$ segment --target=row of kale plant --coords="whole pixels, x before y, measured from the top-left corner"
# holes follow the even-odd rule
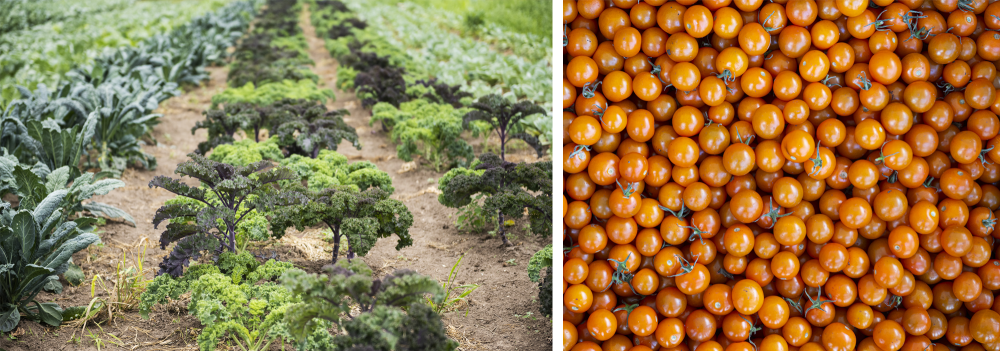
[[[255,11],[255,1],[239,1],[226,6],[218,11],[201,16],[169,33],[156,35],[137,46],[126,46],[107,50],[91,64],[72,69],[58,87],[39,86],[33,91],[19,86],[21,97],[9,103],[0,115],[0,146],[26,164],[41,164],[51,170],[66,166],[76,169],[97,168],[116,176],[128,166],[141,166],[148,169],[156,168],[156,159],[141,149],[142,144],[153,142],[151,132],[161,116],[153,112],[161,102],[180,93],[182,84],[197,84],[208,77],[204,67],[223,62],[227,55],[226,50],[245,32]]]
[[[338,86],[343,89],[354,89],[364,106],[372,109],[371,124],[379,122],[397,144],[398,157],[409,162],[417,154],[432,162],[436,169],[446,166],[451,169],[439,179],[439,202],[446,206],[460,209],[466,213],[473,211],[483,214],[505,246],[512,245],[507,237],[506,226],[514,219],[528,217],[530,231],[547,237],[551,236],[552,196],[552,165],[550,161],[531,163],[515,163],[507,161],[508,147],[513,140],[521,140],[536,150],[540,158],[545,148],[536,136],[526,133],[524,119],[547,114],[544,108],[528,100],[516,101],[493,93],[476,99],[458,87],[410,76],[405,69],[407,56],[383,38],[369,30],[366,22],[356,17],[344,3],[336,0],[315,0],[312,18],[318,32],[327,34],[327,47],[341,65],[338,71]],[[546,261],[544,248],[533,261],[531,279],[540,283],[540,305],[548,306],[551,294],[551,258]],[[495,133],[499,141],[499,153],[484,153],[475,158],[473,148],[462,137],[463,131],[470,131],[475,137]],[[543,269],[546,273],[544,280],[538,275]],[[543,308],[549,315],[550,309]]]
[[[200,350],[214,350],[221,342],[248,350],[267,350],[274,344],[292,344],[301,350],[360,349],[385,350],[455,350],[458,344],[446,336],[440,317],[428,304],[440,304],[446,294],[435,280],[404,269],[376,280],[371,269],[355,256],[365,256],[381,238],[397,237],[396,250],[413,244],[409,232],[414,217],[402,202],[390,198],[394,191],[390,176],[368,161],[352,162],[334,150],[343,139],[360,148],[356,131],[342,121],[346,111],[328,111],[323,104],[334,96],[330,90],[320,88],[305,67],[300,30],[295,20],[302,7],[294,0],[269,0],[252,33],[239,45],[232,69],[248,70],[230,75],[231,88],[213,97],[213,106],[195,129],[208,128],[209,139],[175,172],[198,181],[198,187],[174,178],[158,177],[149,184],[179,195],[160,208],[152,222],[157,226],[168,223],[159,240],[162,248],[174,245],[170,254],[160,263],[160,272],[140,297],[139,312],[147,318],[154,306],[178,299],[190,291],[188,310],[205,326],[198,338]],[[289,228],[303,229],[316,226],[330,229],[333,246],[332,262],[322,274],[310,274],[287,262],[259,257],[252,252],[283,237]],[[249,78],[245,85],[231,84]]]
[[[255,2],[241,1],[197,18],[170,33],[157,35],[136,47],[124,47],[104,52],[93,65],[74,69],[56,90],[40,85],[34,92],[20,87],[22,96],[4,108],[0,120],[0,267],[0,332],[10,332],[24,319],[56,326],[78,314],[68,313],[55,303],[37,301],[38,294],[43,291],[61,293],[62,287],[58,277],[73,267],[70,259],[73,254],[100,240],[93,232],[99,221],[85,214],[118,218],[135,224],[126,212],[105,204],[84,201],[125,185],[121,180],[100,178],[119,172],[129,163],[141,163],[151,169],[156,162],[138,147],[160,116],[152,113],[163,100],[178,93],[180,84],[194,84],[206,78],[204,67],[225,58],[225,51],[248,25],[255,11]],[[98,166],[104,171],[96,174],[85,171]]]

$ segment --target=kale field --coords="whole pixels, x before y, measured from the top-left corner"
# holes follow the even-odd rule
[[[1,0],[0,48],[0,350],[423,350],[550,349],[551,341],[552,135],[551,40],[546,34],[551,19],[550,3],[532,0],[510,1],[500,6],[490,1],[308,0],[94,0]]]

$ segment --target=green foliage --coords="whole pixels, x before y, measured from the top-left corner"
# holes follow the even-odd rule
[[[498,156],[487,153],[478,157],[482,164],[476,165],[475,170],[451,171],[439,180],[439,188],[442,192],[438,198],[443,205],[454,208],[460,208],[471,204],[473,194],[481,194],[485,196],[483,207],[485,211],[499,214],[497,226],[504,244],[509,244],[505,234],[504,218],[523,218],[526,209],[532,232],[551,236],[552,199],[551,194],[551,162],[525,163],[517,164],[501,160]]]
[[[378,187],[390,194],[394,192],[391,176],[380,170],[373,163],[366,161],[361,161],[349,164],[346,157],[334,151],[328,150],[321,150],[316,159],[293,154],[279,163],[283,166],[291,170],[300,178],[307,181],[307,186],[310,191],[318,191],[342,185],[347,186],[352,186],[359,190],[367,189],[371,187]]]
[[[336,265],[325,267],[326,274],[310,274],[297,269],[286,271],[280,282],[303,301],[289,306],[284,316],[291,335],[302,344],[325,320],[333,329],[332,350],[455,350],[459,344],[446,336],[440,316],[422,301],[427,298],[436,303],[442,303],[444,293],[438,283],[429,278],[408,270],[400,270],[382,279],[373,279],[371,269],[360,260],[341,260]]]
[[[190,284],[205,275],[215,273],[220,273],[218,266],[211,264],[195,264],[188,267],[187,270],[183,276],[176,278],[168,274],[162,274],[155,277],[146,287],[146,291],[141,294],[139,306],[140,314],[144,319],[149,319],[148,315],[154,305],[167,303],[171,299],[177,300],[181,295],[190,290]]]
[[[238,88],[229,88],[212,97],[212,108],[216,108],[220,104],[239,103],[243,102],[261,106],[270,105],[282,99],[301,99],[323,103],[334,100],[335,96],[332,90],[318,87],[313,80],[302,79],[297,81],[289,80],[284,80],[280,82],[270,82],[257,87],[250,83]]]
[[[256,259],[250,252],[243,250],[238,253],[230,252],[224,252],[220,254],[217,263],[220,271],[228,273],[234,284],[240,284],[243,280],[244,276],[253,271],[259,266],[259,262]]]
[[[349,141],[360,151],[361,146],[355,128],[350,126],[343,120],[343,116],[348,115],[348,111],[344,109],[329,111],[321,104],[299,101],[282,100],[274,109],[271,125],[271,131],[278,142],[292,153],[306,155],[315,158],[322,149],[336,150],[343,139]]]
[[[356,78],[358,72],[351,67],[343,66],[338,68],[337,75],[337,82],[336,84],[338,89],[345,91],[353,91],[355,87],[354,84],[355,76]]]
[[[269,130],[275,145],[285,149],[286,153],[305,155],[316,158],[321,149],[336,150],[343,139],[349,141],[360,150],[356,130],[344,122],[343,118],[347,113],[346,109],[328,111],[322,103],[305,100],[281,99],[270,105],[258,106],[247,103],[237,103],[227,104],[223,110],[213,109],[206,112],[206,120],[199,122],[192,130],[192,134],[198,129],[208,129],[208,141],[199,144],[199,153],[206,153],[213,148],[221,145],[233,143],[233,136],[238,130],[242,130],[255,141],[259,141],[261,130],[265,129]]]
[[[0,197],[10,193],[19,197],[19,205],[18,210],[35,208],[41,200],[52,194],[59,193],[61,201],[57,205],[61,210],[59,217],[53,220],[66,221],[69,217],[84,211],[97,215],[105,215],[111,218],[122,219],[134,225],[134,219],[126,212],[113,206],[93,201],[86,203],[82,202],[95,196],[104,195],[117,188],[125,186],[125,182],[115,179],[107,179],[97,180],[92,172],[80,175],[75,167],[64,166],[50,172],[43,164],[30,169],[20,163],[12,156],[8,155],[0,157]],[[79,176],[73,178],[74,173]]]
[[[220,145],[214,149],[208,158],[213,161],[239,166],[245,166],[265,160],[276,161],[282,160],[284,155],[277,144],[277,140],[272,137],[266,140],[258,143],[251,139],[245,139],[232,144]]]
[[[548,245],[534,254],[530,260],[527,268],[529,279],[533,282],[537,282],[539,290],[538,300],[540,305],[541,312],[547,316],[552,316],[552,288],[553,280],[552,276],[553,254],[552,245]]]
[[[427,299],[428,304],[433,308],[434,312],[439,314],[451,308],[460,302],[466,300],[471,293],[478,289],[479,284],[466,284],[458,286],[456,282],[460,264],[465,255],[461,255],[452,268],[445,282],[442,283],[442,288],[445,292],[445,296],[439,303],[430,298]],[[467,309],[466,314],[469,313]]]
[[[464,130],[462,119],[469,109],[456,109],[452,105],[432,103],[422,99],[401,103],[399,108],[387,103],[376,104],[372,109],[371,125],[377,122],[390,129],[390,139],[397,143],[397,154],[402,160],[411,161],[415,155],[419,155],[431,162],[437,170],[442,166],[467,165],[474,159],[473,149],[462,137]],[[481,123],[468,123],[469,130],[475,138],[488,132],[488,127]]]
[[[476,194],[468,205],[461,207],[456,215],[456,225],[458,230],[474,233],[481,233],[490,231],[496,228],[496,213],[487,213],[482,206],[483,194]],[[451,171],[460,170],[468,170],[464,168],[455,168]]]
[[[33,89],[42,84],[55,87],[65,78],[65,74],[74,68],[91,64],[105,49],[126,46],[137,46],[161,33],[168,33],[192,22],[195,17],[224,7],[230,1],[222,0],[201,1],[183,0],[174,2],[105,0],[83,1],[70,0],[14,1],[0,1],[0,28],[0,46],[6,47],[0,54],[0,88],[4,97],[10,101],[16,94],[15,84]],[[242,32],[247,22],[232,22],[233,18],[225,18],[231,27],[226,30]],[[210,38],[185,38],[189,40],[207,40]]]
[[[272,281],[276,276],[290,269],[290,265],[271,260],[256,268],[250,274],[258,280],[247,279],[241,283],[222,273],[209,273],[190,283],[191,297],[189,311],[205,326],[198,338],[199,349],[205,351],[214,350],[220,341],[227,339],[237,344],[244,350],[267,350],[273,342],[287,337],[281,333],[289,328],[283,326],[286,308],[290,305],[301,301],[296,294]],[[257,272],[261,270],[268,272]]]
[[[58,275],[67,271],[70,258],[73,254],[100,240],[98,236],[90,232],[89,227],[94,223],[94,219],[82,218],[71,221],[64,221],[63,210],[60,206],[68,192],[64,189],[53,191],[43,198],[31,197],[42,192],[36,183],[35,189],[19,190],[20,198],[23,202],[17,210],[12,209],[8,202],[0,202],[0,238],[4,238],[0,243],[0,295],[0,332],[10,332],[18,325],[23,313],[26,319],[45,323],[56,327],[63,321],[63,311],[56,303],[41,303],[35,300],[38,293],[51,284],[58,284]],[[14,172],[17,176],[33,174],[17,165]],[[27,183],[21,183],[26,187],[33,187]]]
[[[307,54],[308,45],[302,32],[298,25],[298,18],[301,8],[295,0],[270,0],[256,19],[254,30],[241,40],[234,53],[235,59],[231,65],[228,80],[229,86],[238,87],[250,83],[260,86],[266,83],[280,82],[284,80],[298,80],[307,79],[315,82],[320,79],[306,67],[312,63]]]
[[[535,253],[530,260],[527,267],[529,279],[533,282],[539,282],[541,271],[547,267],[552,267],[552,261],[553,253],[551,244],[547,246]]]
[[[524,132],[524,127],[521,123],[526,117],[537,115],[546,116],[546,111],[541,106],[534,104],[529,101],[522,101],[514,103],[499,95],[492,94],[479,98],[472,106],[473,110],[464,115],[464,126],[467,127],[478,120],[489,124],[500,139],[500,158],[505,160],[505,151],[507,143],[512,139],[520,139],[536,150],[537,154],[541,157],[545,148],[536,137]]]
[[[372,187],[359,191],[357,187],[345,186],[338,186],[317,191],[311,191],[299,185],[292,185],[287,190],[307,199],[295,205],[275,208],[271,220],[271,230],[276,236],[293,226],[300,231],[305,228],[322,224],[330,228],[333,233],[334,248],[333,253],[333,263],[337,262],[341,238],[346,236],[348,244],[348,259],[353,258],[355,254],[363,256],[374,246],[377,240],[395,235],[398,237],[397,250],[413,244],[408,231],[413,222],[413,216],[402,202],[389,198],[390,192],[382,188]]]
[[[243,166],[236,166],[211,160],[197,154],[190,154],[191,160],[179,164],[175,172],[201,181],[201,187],[193,187],[178,180],[163,176],[157,176],[150,183],[150,187],[159,187],[178,195],[201,202],[204,206],[182,202],[166,204],[158,210],[153,220],[154,228],[166,220],[171,220],[160,238],[161,250],[174,241],[180,241],[171,253],[160,265],[160,272],[178,276],[191,258],[197,258],[201,252],[220,245],[223,250],[238,252],[236,237],[237,228],[250,212],[257,209],[267,210],[279,206],[286,206],[301,201],[295,193],[281,192],[274,186],[281,182],[296,179],[295,174],[282,166],[271,168],[269,161],[262,161]],[[209,196],[209,192],[217,196],[214,202]]]

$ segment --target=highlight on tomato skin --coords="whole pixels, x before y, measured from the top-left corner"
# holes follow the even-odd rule
[[[1000,350],[1000,263],[997,226],[1000,207],[1000,0],[562,0],[567,43],[563,53],[564,153],[576,156],[564,159],[564,293],[563,351],[600,350],[734,351],[739,350]]]

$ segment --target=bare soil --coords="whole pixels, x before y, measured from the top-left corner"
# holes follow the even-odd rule
[[[405,162],[395,157],[395,147],[379,125],[369,126],[370,112],[364,109],[353,93],[336,90],[335,82],[338,65],[325,49],[323,40],[317,37],[306,10],[302,15],[301,23],[309,44],[309,54],[315,63],[313,69],[327,86],[335,90],[337,99],[327,107],[351,111],[346,121],[357,129],[363,149],[358,151],[345,141],[337,150],[353,160],[369,160],[392,176],[396,192],[393,197],[404,202],[416,218],[410,231],[414,245],[397,252],[394,239],[382,239],[364,259],[380,276],[402,268],[412,269],[443,282],[460,256],[464,256],[457,279],[458,284],[479,284],[471,298],[443,316],[449,335],[460,343],[460,350],[548,350],[551,344],[552,319],[539,315],[538,287],[527,278],[526,267],[531,255],[549,242],[550,238],[514,234],[514,247],[503,247],[498,238],[482,233],[461,233],[455,227],[455,211],[437,202],[437,181],[442,174],[419,162]],[[95,200],[116,206],[129,212],[138,222],[136,226],[112,222],[101,228],[102,245],[95,245],[75,255],[73,260],[81,266],[87,278],[113,273],[125,250],[133,255],[141,245],[149,248],[143,265],[151,279],[157,265],[168,252],[159,248],[158,241],[161,230],[154,229],[151,222],[156,210],[174,195],[159,188],[149,188],[148,183],[157,175],[175,176],[173,172],[206,136],[204,129],[192,134],[191,129],[210,105],[211,97],[225,89],[228,67],[207,68],[212,77],[203,84],[165,102],[160,109],[163,117],[152,133],[159,144],[144,146],[145,151],[155,156],[160,166],[155,170],[126,170],[121,178],[127,185]],[[84,329],[65,325],[55,328],[24,321],[8,336],[0,336],[0,347],[9,351],[63,350],[196,350],[200,323],[187,313],[185,301],[157,307],[145,321],[133,310],[113,322]],[[330,260],[330,245],[321,240],[319,227],[289,234],[281,240],[255,250],[258,254],[292,262],[310,272],[319,272]],[[65,307],[87,304],[92,299],[89,279],[87,284],[66,288],[61,295],[43,294],[38,300],[56,302]],[[508,157],[517,161],[537,161],[533,152],[523,149]],[[517,262],[516,266],[506,266],[505,262]]]

